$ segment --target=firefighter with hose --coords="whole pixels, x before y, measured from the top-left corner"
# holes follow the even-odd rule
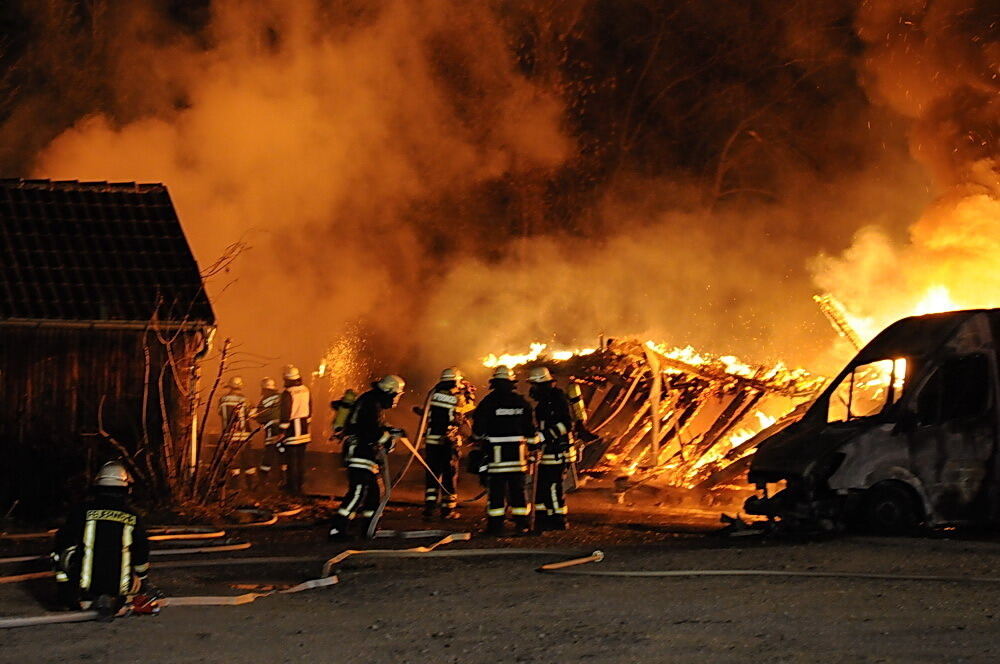
[[[310,390],[303,383],[299,369],[293,365],[287,365],[283,371],[284,389],[279,398],[277,427],[279,436],[275,443],[277,451],[285,456],[287,466],[285,490],[293,496],[301,496],[303,492],[306,446],[311,440],[309,428],[311,420],[312,410]]]
[[[463,378],[461,371],[456,367],[449,367],[442,371],[440,379],[428,397],[424,440],[426,461],[429,468],[425,474],[425,499],[423,515],[425,520],[432,519],[439,508],[442,519],[458,519],[457,504],[457,487],[459,451],[462,443],[461,429],[466,415],[475,407],[473,388]]]
[[[527,502],[525,482],[529,471],[528,446],[537,444],[537,434],[531,407],[524,397],[516,391],[515,375],[509,367],[502,365],[495,368],[490,384],[490,392],[483,397],[473,414],[473,435],[481,450],[481,471],[486,473],[488,490],[486,535],[502,535],[508,505],[517,534],[528,534],[530,530],[530,509]]]
[[[52,559],[55,566],[59,603],[70,610],[96,609],[100,621],[111,621],[129,598],[138,594],[144,596],[141,606],[148,607],[162,594],[148,581],[149,561],[149,543],[141,518],[128,501],[131,478],[125,467],[116,460],[105,464],[97,474],[90,498],[70,511],[65,525],[57,531]]]
[[[381,501],[379,481],[380,461],[392,448],[397,438],[403,435],[403,431],[387,424],[384,413],[397,405],[405,387],[405,381],[397,375],[387,375],[372,384],[371,389],[358,397],[344,427],[344,462],[347,467],[349,486],[332,521],[329,533],[330,540],[342,540],[350,538],[350,525],[359,514],[362,519],[362,533],[367,529],[368,522],[374,517]]]
[[[574,420],[568,395],[556,385],[549,369],[545,367],[536,367],[530,370],[529,381],[531,385],[528,395],[536,402],[534,413],[542,438],[536,491],[533,497],[536,519],[535,526],[537,531],[552,530],[565,530],[567,526],[567,508],[564,497],[564,477],[567,465],[576,462],[576,451],[572,435]]]

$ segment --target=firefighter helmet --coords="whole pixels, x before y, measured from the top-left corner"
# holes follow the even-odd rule
[[[116,487],[128,487],[131,482],[131,477],[122,463],[118,461],[111,461],[104,464],[97,474],[95,481],[95,486]]]
[[[463,380],[463,375],[461,371],[458,367],[453,366],[444,369],[441,374],[440,378],[440,382],[459,381]]]
[[[277,386],[275,380],[269,377],[263,378],[260,385],[262,390],[276,390]]]
[[[531,369],[528,380],[533,383],[550,383],[554,381],[554,379],[547,367],[542,366],[540,367],[535,367]]]
[[[227,387],[234,390],[241,389],[244,387],[244,382],[241,376],[232,376],[227,383]]]
[[[494,370],[491,379],[494,380],[504,380],[515,381],[515,376],[514,371],[509,367],[505,365],[498,365]]]
[[[403,378],[397,375],[392,375],[391,374],[383,377],[375,384],[383,393],[397,395],[402,393],[405,387],[405,382]]]
[[[289,364],[284,367],[283,374],[283,378],[286,380],[299,380],[301,377],[300,371],[296,366]]]

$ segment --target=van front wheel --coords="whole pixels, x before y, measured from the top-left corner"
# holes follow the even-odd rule
[[[876,484],[865,493],[864,519],[866,526],[872,533],[898,535],[915,531],[921,522],[919,506],[912,490],[899,482],[890,481]]]

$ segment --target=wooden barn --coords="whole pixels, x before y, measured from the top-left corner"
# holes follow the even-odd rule
[[[210,346],[216,321],[200,273],[165,186],[152,184],[0,179],[0,489],[0,515],[32,518],[52,513],[85,489],[89,474],[105,460],[126,456],[142,490],[152,497],[169,495],[193,463],[193,417],[197,407],[197,365]]]

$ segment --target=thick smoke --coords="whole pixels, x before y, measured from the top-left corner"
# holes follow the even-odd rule
[[[814,263],[817,285],[840,296],[853,312],[869,320],[868,335],[895,318],[921,309],[934,310],[944,307],[994,307],[1000,305],[1000,37],[1000,13],[994,3],[963,0],[941,2],[864,2],[856,18],[857,32],[866,45],[859,73],[872,102],[887,106],[910,120],[909,139],[910,152],[933,176],[935,200],[909,229],[906,243],[894,243],[880,227],[868,227],[859,232],[852,247],[839,257],[821,256]]]
[[[37,160],[36,175],[57,178],[163,181],[169,186],[201,265],[212,262],[230,243],[243,240],[253,247],[214,286],[213,298],[224,334],[231,335],[249,351],[314,368],[327,345],[360,319],[388,365],[401,359],[411,347],[412,330],[427,296],[421,289],[438,259],[424,254],[428,240],[454,229],[459,239],[470,217],[458,207],[450,219],[436,202],[464,195],[486,181],[557,166],[571,154],[572,144],[560,131],[560,103],[518,73],[501,31],[485,6],[442,2],[389,2],[370,16],[324,16],[320,3],[265,3],[214,3],[209,48],[175,47],[162,53],[161,66],[171,69],[185,100],[181,106],[122,123],[102,113],[86,117],[55,139]]]
[[[471,365],[486,352],[517,351],[536,340],[587,346],[601,335],[640,334],[765,361],[811,362],[833,336],[809,298],[817,287],[835,292],[859,315],[901,315],[933,285],[944,283],[962,304],[997,304],[997,23],[984,2],[872,3],[548,2],[476,3],[435,0],[256,2],[179,0],[146,10],[136,4],[55,1],[22,5],[36,36],[23,48],[21,90],[32,76],[50,82],[35,94],[15,96],[0,131],[0,162],[8,171],[29,161],[36,177],[161,181],[169,186],[199,261],[208,265],[233,241],[253,246],[210,286],[223,331],[250,352],[314,368],[327,347],[367,348],[376,361],[345,364],[425,376],[445,364]],[[82,17],[53,7],[117,7]],[[37,112],[66,97],[57,118]]]

